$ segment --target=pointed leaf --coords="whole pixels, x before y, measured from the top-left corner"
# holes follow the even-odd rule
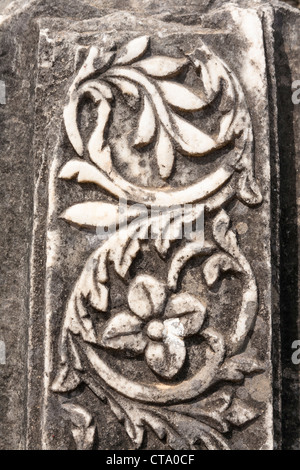
[[[154,112],[149,100],[145,95],[144,97],[143,110],[140,117],[139,122],[138,129],[134,145],[137,148],[145,146],[152,142],[156,131],[156,122]]]
[[[80,376],[71,368],[70,368],[68,364],[64,364],[64,365],[60,367],[55,379],[52,384],[51,389],[55,392],[63,393],[74,390],[81,382]]]
[[[220,432],[225,433],[229,431],[229,425],[224,415],[228,409],[232,401],[232,392],[222,390],[212,394],[208,397],[192,403],[171,406],[173,411],[195,418],[199,422],[205,423]]]
[[[93,419],[90,413],[84,408],[79,405],[70,403],[66,403],[62,405],[62,408],[67,411],[70,415],[71,422],[76,426],[78,427],[82,427],[86,428],[89,427]]]
[[[127,406],[127,402],[115,396],[113,400],[110,396],[107,401],[113,412],[116,416],[119,421],[123,422],[126,431],[128,435],[139,449],[141,445],[143,440],[144,432],[144,424],[139,413],[132,413],[132,406],[129,402],[129,406]]]
[[[168,285],[170,289],[175,290],[177,286],[180,273],[184,265],[191,259],[195,256],[206,256],[211,254],[214,250],[214,246],[208,242],[202,243],[202,240],[200,243],[196,241],[197,242],[191,242],[186,245],[178,250],[171,261],[168,277]]]
[[[246,353],[242,353],[226,360],[223,365],[220,371],[220,379],[233,381],[236,382],[241,381],[247,374],[263,372],[266,369],[263,363],[255,358],[250,356]]]
[[[247,204],[252,205],[260,204],[262,201],[262,195],[259,187],[253,176],[249,172],[245,172],[240,176],[238,197]]]
[[[172,58],[165,56],[154,56],[143,60],[133,65],[141,69],[149,75],[158,78],[165,78],[174,76],[181,72],[186,65],[188,64],[188,60],[184,58]]]
[[[94,75],[95,71],[101,72],[111,64],[115,56],[115,52],[107,52],[100,56],[99,55],[99,51],[98,47],[92,46],[89,50],[88,56],[87,57],[79,71],[73,84],[71,89],[74,90],[85,80]],[[99,66],[95,68],[95,62],[97,58],[101,59],[98,61]]]
[[[96,428],[95,424],[92,424],[92,415],[84,408],[76,404],[66,403],[61,406],[69,413],[71,421],[75,427],[72,428],[72,432],[74,439],[76,443],[77,450],[91,450],[93,446],[94,442],[95,432]]]
[[[79,71],[73,84],[73,88],[74,90],[76,86],[90,75],[94,73],[95,69],[94,67],[94,63],[95,59],[99,56],[99,49],[95,46],[91,46],[88,52],[88,54],[81,67]]]
[[[182,239],[183,208],[180,206],[175,206],[170,210],[161,212],[157,217],[153,217],[151,228],[152,233],[155,238],[155,247],[161,256],[165,256],[170,248],[171,242],[177,239]]]
[[[111,110],[110,106],[106,100],[102,100],[98,107],[98,115],[97,120],[96,127],[89,141],[88,148],[91,160],[100,168],[106,172],[110,171],[112,167],[111,158],[110,148],[108,146],[104,147],[104,135],[108,122]]]
[[[63,114],[66,131],[69,139],[75,150],[79,156],[83,156],[83,143],[79,131],[77,123],[77,112],[79,100],[79,96],[76,94],[70,98],[69,103],[65,106]]]
[[[206,154],[217,147],[216,141],[184,119],[180,117],[173,113],[173,120],[178,132],[174,134],[174,138],[179,145],[182,151],[188,155],[193,156],[201,156]]]
[[[115,65],[127,65],[137,60],[144,55],[148,47],[149,43],[149,36],[142,36],[132,40],[123,47],[118,54],[115,61]]]
[[[113,261],[116,272],[123,278],[125,277],[131,265],[133,260],[137,254],[140,249],[140,243],[139,239],[134,238],[129,241],[127,240],[120,240],[119,245],[116,245],[115,248],[110,251],[110,259]]]
[[[72,159],[65,164],[61,170],[58,176],[63,179],[70,180],[77,177],[77,181],[80,183],[93,183],[105,189],[110,190],[110,186],[108,178],[94,165],[85,161],[77,159]]]
[[[128,296],[128,301],[130,309],[139,317],[144,320],[148,319],[160,313],[164,305],[166,297],[166,292],[165,285],[151,276],[147,275],[138,275],[130,286]]]
[[[196,95],[191,91],[187,88],[181,84],[169,81],[163,81],[159,82],[159,86],[163,93],[166,100],[170,105],[179,110],[188,111],[197,111],[201,109],[207,105],[207,102]]]
[[[127,219],[131,219],[140,215],[138,207],[128,208],[127,213],[120,213],[120,207],[113,204],[96,201],[90,201],[74,205],[68,208],[60,217],[71,223],[72,223],[84,228],[91,228],[95,229],[98,227],[116,227],[121,224]]]
[[[90,81],[81,86],[78,90],[73,90],[70,95],[69,102],[64,109],[64,121],[67,134],[70,141],[79,156],[83,156],[83,144],[78,127],[77,118],[78,108],[79,102],[82,96],[89,93],[95,103],[101,102],[102,99],[111,100],[113,97],[110,89],[107,85],[93,81]],[[101,104],[100,107],[101,115],[105,112],[104,108],[105,104]],[[98,120],[103,121],[103,117],[98,115]]]
[[[203,207],[200,205],[186,205],[184,209],[180,206],[176,206],[168,212],[161,214],[159,222],[153,219],[153,228],[158,232],[156,235],[155,247],[160,255],[165,256],[170,247],[171,241],[183,238],[183,231],[186,238],[192,234],[192,223],[200,217],[202,217],[203,211]]]
[[[164,179],[168,178],[171,174],[174,163],[174,152],[172,144],[170,139],[162,125],[160,129],[158,140],[156,148],[156,156],[159,169],[160,176]]]

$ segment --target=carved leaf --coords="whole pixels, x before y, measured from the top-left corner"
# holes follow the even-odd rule
[[[143,442],[144,430],[144,425],[141,414],[137,412],[132,404],[127,400],[112,392],[107,398],[108,403],[111,409],[116,416],[119,421],[123,423],[126,431],[131,440],[133,441],[137,448],[139,448]]]
[[[252,174],[246,171],[241,176],[239,182],[239,188],[238,197],[247,204],[252,205],[260,204],[262,201],[262,195],[259,187]]]
[[[128,296],[128,303],[131,310],[140,318],[144,320],[148,319],[157,315],[162,311],[166,298],[166,290],[165,285],[151,276],[147,275],[138,275],[130,285]]]
[[[104,250],[95,256],[92,255],[88,260],[78,281],[68,304],[68,307],[71,323],[68,327],[76,334],[80,333],[86,341],[95,342],[96,338],[92,322],[87,314],[82,297],[87,300],[96,309],[103,312],[107,311],[108,305],[108,288],[105,284],[105,278],[107,275],[107,269],[106,265],[107,261],[107,252]],[[104,267],[104,272],[98,272]],[[75,330],[75,325],[78,329],[77,333]]]
[[[134,67],[137,67],[141,69],[149,75],[153,77],[160,78],[165,78],[174,76],[181,72],[186,65],[188,64],[188,60],[185,58],[172,58],[165,56],[153,56],[143,60],[134,64]]]
[[[73,424],[78,427],[87,428],[89,427],[93,419],[90,413],[82,407],[78,405],[70,403],[66,403],[61,406],[70,414],[70,418]]]
[[[233,425],[237,427],[240,427],[249,422],[255,419],[261,415],[261,411],[239,399],[235,399],[232,404],[228,410],[226,414],[226,420]]]
[[[142,444],[144,432],[144,428],[141,424],[137,423],[135,417],[128,413],[124,407],[123,403],[119,403],[114,399],[108,398],[108,402],[112,411],[120,422],[122,422],[128,435],[136,445],[138,448]]]
[[[217,148],[217,144],[216,141],[184,119],[178,116],[174,113],[172,113],[172,117],[174,122],[177,129],[177,133],[174,133],[174,138],[184,154],[185,153],[191,156],[202,156],[206,154],[212,150]]]
[[[65,164],[61,170],[59,174],[59,178],[69,180],[77,177],[77,181],[80,183],[93,183],[99,186],[99,187],[107,189],[109,192],[111,189],[111,183],[108,179],[96,166],[84,161],[76,159],[72,159]],[[121,189],[118,194],[121,199],[121,197],[126,198],[126,195]]]
[[[198,449],[197,445],[201,444],[203,446],[208,450],[229,450],[229,447],[224,438],[216,431],[209,426],[200,421],[191,417],[186,414],[182,414],[165,409],[146,412],[144,418],[144,419],[154,431],[160,439],[165,439],[169,447],[175,450],[184,450],[188,449],[193,450]]]
[[[88,78],[88,77],[95,72],[94,63],[95,59],[99,56],[99,49],[95,46],[93,46],[89,49],[88,54],[81,67],[72,86],[73,90],[78,87],[78,86],[83,80]]]
[[[96,426],[92,422],[93,419],[91,415],[86,409],[79,405],[75,404],[66,403],[61,406],[68,412],[71,420],[74,426],[72,429],[72,433],[76,444],[77,450],[91,450],[93,447],[95,435]]]
[[[120,50],[115,61],[115,65],[128,65],[137,60],[144,55],[148,47],[149,43],[149,36],[143,36],[134,39],[127,43],[125,47]]]
[[[114,84],[120,89],[123,94],[135,97],[135,98],[139,98],[139,92],[138,87],[128,80],[116,78],[111,77],[113,78],[109,78],[109,81]]]
[[[181,271],[184,265],[191,259],[196,256],[203,256],[210,255],[214,251],[214,247],[212,244],[200,242],[190,242],[176,252],[171,262],[168,277],[168,285],[171,290],[176,290],[179,277]]]
[[[136,256],[140,249],[140,241],[137,239],[131,239],[127,242],[128,241],[120,241],[120,244],[110,251],[110,259],[113,261],[116,272],[123,278],[125,277],[130,267],[133,260]]]
[[[106,399],[112,411],[120,422],[122,422],[128,435],[132,440],[138,449],[140,447],[143,441],[144,431],[144,423],[142,414],[136,409],[136,403],[135,403],[114,391],[115,390],[105,388],[95,384],[93,379],[90,375],[87,380],[88,385],[95,394],[97,396],[104,402]]]
[[[192,336],[198,332],[202,326],[205,316],[206,308],[196,297],[191,295],[187,293],[182,293],[171,297],[166,307],[164,314],[165,318],[179,318],[181,324],[183,328],[182,337]]]
[[[209,258],[204,267],[203,273],[208,286],[213,286],[215,282],[219,279],[221,271],[225,272],[231,270],[237,272],[242,272],[241,268],[238,263],[229,256],[225,254],[216,254]]]
[[[238,250],[238,246],[236,234],[230,229],[230,219],[227,213],[222,209],[215,218],[213,222],[213,234],[215,239],[220,246],[225,250],[232,255],[236,251]]]
[[[152,106],[148,98],[144,96],[143,110],[140,117],[139,122],[137,134],[135,139],[134,146],[138,148],[143,147],[151,143],[155,135],[156,129],[156,122],[155,117]]]
[[[79,156],[83,156],[83,144],[82,139],[80,135],[77,123],[77,112],[79,100],[79,97],[76,95],[70,99],[68,104],[65,106],[63,114],[66,131],[69,139],[75,150]]]
[[[246,374],[264,372],[265,368],[264,364],[260,361],[253,357],[251,357],[246,353],[242,353],[226,360],[223,365],[218,375],[220,379],[238,382],[242,380]]]
[[[179,210],[174,209],[173,213],[164,212],[157,217],[153,218],[151,225],[151,229],[153,236],[156,240],[155,243],[155,247],[160,255],[165,256],[171,245],[171,241],[182,238],[182,227],[183,221],[182,208],[178,209]]]
[[[228,432],[230,428],[229,424],[226,418],[226,413],[232,402],[232,392],[221,390],[204,399],[201,399],[193,403],[177,405],[172,406],[171,410],[191,417],[201,422],[206,424],[219,432],[224,433]]]
[[[95,129],[90,138],[88,145],[89,154],[91,159],[97,166],[109,174],[112,168],[111,156],[111,152],[110,147],[104,145],[104,135],[108,122],[111,110],[110,106],[106,100],[102,100],[98,107],[98,114],[97,121]]]
[[[100,340],[100,344],[105,347],[133,352],[140,355],[144,350],[147,343],[142,333],[142,328],[143,324],[139,318],[127,312],[121,312],[112,317],[106,324]]]
[[[93,425],[86,429],[84,428],[73,428],[72,431],[73,436],[78,450],[92,450],[93,448],[94,441],[95,437],[96,425]]]
[[[90,201],[74,205],[65,210],[60,217],[64,219],[68,222],[86,228],[91,228],[95,229],[99,227],[116,227],[123,224],[126,221],[139,216],[140,212],[138,206],[133,206],[124,211],[120,211],[120,207],[113,204],[96,201]]]
[[[172,171],[174,163],[174,152],[172,144],[170,139],[163,126],[161,126],[160,129],[157,143],[156,148],[156,155],[160,176],[164,179],[168,178]]]
[[[93,81],[83,84],[78,90],[74,90],[70,95],[69,101],[64,110],[64,120],[65,126],[69,139],[79,156],[83,156],[83,144],[78,127],[77,119],[78,107],[80,100],[84,95],[89,94],[96,104],[100,102],[103,98],[108,100],[112,100],[112,94],[110,89],[107,85]],[[106,115],[104,110],[105,104],[100,104],[100,110],[98,116],[99,126],[104,119],[102,114]],[[108,115],[110,111],[110,108],[107,104],[109,110]]]
[[[228,135],[228,131],[230,130],[234,117],[235,113],[233,109],[232,111],[229,112],[222,118],[220,123],[219,138],[220,141],[224,140],[225,141],[230,139],[230,135]],[[237,136],[237,131],[236,134]]]
[[[184,111],[197,111],[205,107],[208,103],[204,100],[199,97],[191,91],[186,87],[180,84],[170,81],[162,81],[158,83],[164,95],[164,97],[169,104],[176,109]]]
[[[183,238],[183,230],[186,237],[188,232],[192,227],[192,223],[199,219],[203,213],[203,205],[186,205],[183,212],[183,207],[175,207],[169,211],[166,211],[152,219],[151,224],[152,235],[156,238],[155,247],[160,255],[165,256],[169,249],[172,241]],[[191,229],[189,234],[191,234]]]
[[[98,48],[93,45],[89,50],[88,55],[86,59],[80,69],[71,87],[72,91],[73,90],[77,89],[83,81],[88,79],[92,77],[97,69],[97,73],[100,73],[108,67],[109,67],[113,60],[115,56],[115,52],[106,52],[100,56],[100,52]],[[99,65],[95,69],[95,59],[100,58],[97,65]]]
[[[231,430],[232,426],[240,427],[258,417],[261,415],[260,409],[241,400],[236,398],[232,399],[232,392],[221,390],[204,399],[189,404],[175,405],[171,407],[172,411],[195,418],[201,422],[206,424],[221,433],[226,433]]]

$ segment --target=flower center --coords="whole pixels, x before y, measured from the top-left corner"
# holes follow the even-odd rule
[[[147,325],[146,332],[147,334],[150,339],[155,340],[157,341],[162,340],[164,327],[163,323],[159,320],[153,320]]]

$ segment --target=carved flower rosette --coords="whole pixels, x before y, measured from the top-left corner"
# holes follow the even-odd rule
[[[225,206],[236,198],[246,205],[257,205],[263,200],[254,177],[253,129],[251,119],[242,88],[236,76],[221,59],[200,40],[192,52],[185,53],[179,50],[173,57],[152,54],[150,37],[139,36],[121,47],[106,51],[93,45],[70,87],[64,113],[65,130],[76,155],[60,169],[60,179],[94,184],[115,198],[115,204],[99,200],[79,203],[66,209],[62,216],[67,223],[93,230],[116,227],[90,256],[70,293],[61,330],[59,369],[51,389],[59,394],[71,391],[83,383],[109,405],[136,447],[142,446],[145,430],[149,428],[172,449],[228,449],[227,432],[259,417],[261,409],[236,397],[235,391],[246,375],[263,372],[263,365],[247,349],[247,343],[253,329],[258,309],[257,285],[251,266],[242,252]],[[68,403],[64,405],[73,424],[72,433],[79,449],[93,448],[96,425],[88,410],[77,404]],[[93,105],[92,131],[87,136],[80,128],[81,104],[87,101]],[[238,286],[240,300],[229,310],[222,303],[223,283]],[[122,286],[122,307],[115,301],[116,283]],[[196,223],[205,215],[205,238]],[[117,200],[126,200],[126,220]],[[188,225],[188,234],[182,230]]]

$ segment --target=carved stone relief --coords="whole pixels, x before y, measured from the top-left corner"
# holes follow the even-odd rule
[[[203,16],[203,25],[182,27],[156,19],[147,20],[127,14],[113,14],[94,22],[72,26],[67,33],[63,23],[49,33],[46,19],[40,22],[40,82],[52,99],[63,92],[66,102],[53,117],[45,146],[49,169],[47,231],[47,257],[43,418],[43,444],[45,448],[56,448],[71,438],[78,449],[106,448],[101,439],[101,423],[96,410],[111,409],[112,417],[121,423],[120,432],[127,433],[129,446],[179,449],[228,449],[238,445],[239,434],[262,428],[257,440],[259,448],[272,448],[272,430],[265,425],[270,416],[270,304],[268,300],[270,277],[268,234],[265,216],[269,209],[269,189],[263,177],[269,172],[268,113],[265,52],[261,20],[255,11],[229,7],[221,12],[227,18],[226,29],[221,24],[221,13]],[[55,75],[58,52],[66,61],[66,73],[57,79],[57,90],[50,90],[47,74]],[[50,416],[54,411],[65,419],[56,444],[49,437],[57,425]],[[238,65],[227,61],[225,41],[236,50]],[[252,224],[261,224],[261,233],[250,243]],[[261,91],[254,87],[250,77],[261,78]],[[264,392],[255,394],[255,383],[264,383]],[[252,22],[253,32],[245,30],[245,21]],[[198,222],[204,219],[204,234]]]

